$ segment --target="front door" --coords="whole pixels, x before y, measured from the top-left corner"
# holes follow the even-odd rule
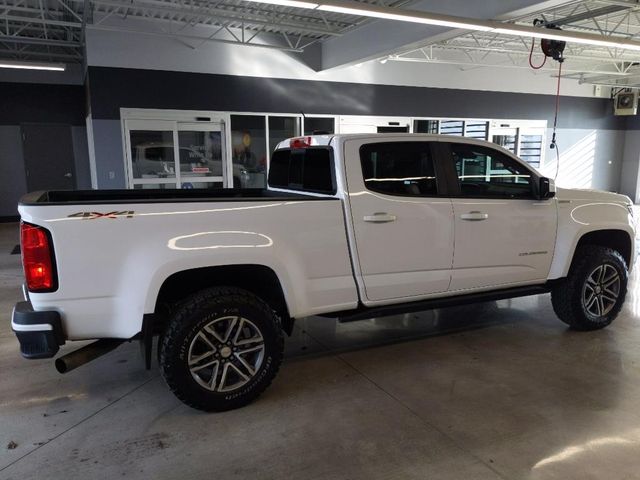
[[[44,124],[22,124],[23,151],[28,191],[51,190],[70,190],[76,188],[73,145],[71,129],[70,125]]]
[[[554,251],[557,222],[556,200],[538,200],[534,197],[532,184],[538,177],[529,168],[503,152],[489,147],[463,143],[452,142],[447,159],[455,170],[455,175],[458,179],[457,192],[453,192],[452,199],[455,218],[455,247],[451,287],[451,291],[492,287],[505,287],[546,281]]]
[[[380,141],[373,137],[369,140],[350,140],[345,143],[346,172],[352,225],[360,276],[367,301],[372,302],[399,299],[410,301],[430,294],[446,292],[450,283],[453,243],[452,205],[449,199],[440,195],[432,146],[428,141]]]

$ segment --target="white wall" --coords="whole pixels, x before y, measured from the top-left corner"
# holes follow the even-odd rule
[[[199,42],[139,34],[94,30],[88,27],[87,34],[87,61],[89,66],[97,66],[193,72],[273,78],[281,78],[428,87],[499,91],[523,93],[555,94],[556,80],[545,73],[537,73],[529,69],[483,68],[462,69],[452,65],[398,62],[390,61],[383,64],[376,60],[363,63],[360,67],[353,66],[320,72],[316,72],[294,58],[295,54],[274,50],[210,42],[197,46]],[[586,85],[578,85],[577,80],[563,80],[562,94],[572,96],[593,96],[593,87]],[[135,24],[132,20],[118,21],[109,19],[113,26],[131,29]],[[183,33],[188,32],[206,35],[207,31],[184,29]],[[190,48],[187,44],[194,45],[198,48]],[[144,22],[139,28],[145,28]]]
[[[599,189],[611,191],[620,191],[619,184],[621,172],[623,165],[623,156],[625,132],[614,130],[577,129],[558,129],[557,136],[558,150],[549,148],[552,132],[550,128],[547,133],[547,148],[545,154],[545,162],[540,171],[545,175],[551,178],[555,178],[557,173],[556,184],[561,187],[570,188],[576,188]],[[557,171],[557,155],[558,151],[560,155],[560,167]]]

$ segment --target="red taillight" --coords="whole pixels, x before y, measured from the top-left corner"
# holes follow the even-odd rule
[[[21,222],[21,247],[23,264],[28,290],[32,292],[39,292],[52,291],[57,288],[55,266],[53,261],[52,248],[48,232],[43,228]]]

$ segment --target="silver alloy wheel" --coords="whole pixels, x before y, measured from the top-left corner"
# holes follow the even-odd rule
[[[582,299],[585,310],[592,315],[596,317],[606,316],[614,307],[620,294],[621,280],[619,273],[611,264],[603,264],[594,269],[587,279],[584,286]]]
[[[246,318],[235,316],[224,316],[211,321],[201,328],[191,342],[188,354],[188,366],[192,376],[200,386],[208,390],[216,392],[228,392],[242,387],[254,377],[261,367],[264,357],[265,348],[263,336],[257,326]]]

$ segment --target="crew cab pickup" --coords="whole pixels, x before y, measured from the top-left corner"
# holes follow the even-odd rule
[[[57,370],[65,372],[116,347],[120,342],[139,338],[149,367],[154,335],[159,335],[158,354],[161,372],[171,390],[188,405],[211,412],[247,405],[271,383],[282,361],[284,334],[292,331],[294,319],[314,315],[337,317],[345,321],[466,303],[550,292],[556,316],[576,330],[599,329],[614,321],[625,299],[629,271],[634,259],[634,230],[631,201],[627,196],[597,191],[561,189],[507,150],[486,142],[448,136],[396,134],[372,135],[329,135],[294,138],[279,143],[271,158],[267,190],[185,190],[55,191],[30,193],[20,201],[22,253],[26,280],[25,301],[16,304],[11,323],[26,358],[52,358],[67,341],[97,339],[94,343],[56,359]]]

